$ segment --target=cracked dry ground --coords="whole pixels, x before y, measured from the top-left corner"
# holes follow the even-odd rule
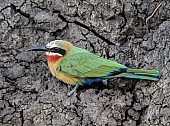
[[[161,5],[154,14],[154,10],[161,2],[154,0],[150,1],[142,0],[90,0],[76,1],[68,0],[14,0],[1,0],[0,3],[0,126],[29,126],[27,125],[35,126],[53,125],[60,126],[64,125],[73,126],[84,126],[89,125],[104,126],[114,126],[119,125],[128,126],[146,126],[150,125],[159,126],[163,125],[166,126],[170,125],[170,4],[169,0],[164,0]],[[40,53],[32,53],[25,51],[30,47],[37,45],[44,45],[55,39],[63,39],[71,42],[76,46],[86,49],[98,55],[118,62],[130,67],[148,69],[156,68],[162,73],[158,82],[130,79],[115,79],[109,80],[107,85],[100,84],[96,84],[86,87],[82,87],[70,97],[66,97],[66,93],[71,87],[64,84],[53,77],[48,69],[47,63],[44,54]],[[152,14],[154,15],[149,19],[146,26],[146,19]]]

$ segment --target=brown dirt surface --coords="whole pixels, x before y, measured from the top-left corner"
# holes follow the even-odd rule
[[[59,126],[147,126],[151,125],[158,126],[170,126],[170,0],[165,0],[161,1],[157,0],[148,1],[144,0],[68,0],[1,0],[0,3],[0,126],[44,126],[48,125]],[[130,67],[137,68],[150,69],[154,68],[159,70],[161,74],[159,81],[154,82],[150,81],[130,79],[114,79],[108,80],[107,85],[100,83],[89,86],[81,87],[70,97],[65,96],[71,87],[59,81],[51,75],[47,65],[45,54],[40,52],[37,53],[25,51],[30,47],[38,45],[45,45],[49,42],[56,39],[60,39],[70,41],[76,46],[86,49],[98,55],[118,62]]]

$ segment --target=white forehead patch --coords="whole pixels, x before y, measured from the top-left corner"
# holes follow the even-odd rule
[[[62,45],[63,41],[64,40],[55,40],[50,42],[46,45],[47,47],[47,48],[60,47]]]
[[[56,47],[56,44],[53,42],[51,42],[46,45],[47,48],[51,48]]]
[[[57,55],[60,56],[64,56],[58,53],[48,52],[47,53],[46,51],[46,55],[51,56]]]

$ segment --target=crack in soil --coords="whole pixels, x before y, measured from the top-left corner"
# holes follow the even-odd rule
[[[76,21],[68,21],[62,14],[61,16],[61,12],[57,10],[53,10],[53,13],[57,13],[59,18],[63,21],[67,23],[73,23],[77,25],[86,29],[91,32],[96,36],[107,43],[107,44],[111,45],[115,45],[115,44],[111,42],[106,38],[98,33],[93,29],[82,23],[75,20]]]
[[[21,125],[22,126],[24,126],[24,121],[23,110],[21,110],[20,113]]]

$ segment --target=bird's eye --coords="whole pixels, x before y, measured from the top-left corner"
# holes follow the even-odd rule
[[[54,48],[50,48],[49,51],[49,52],[58,53],[64,56],[66,54],[66,50],[56,47],[52,47]]]
[[[54,47],[50,49],[50,53],[51,52],[57,53],[59,49],[60,48]]]

